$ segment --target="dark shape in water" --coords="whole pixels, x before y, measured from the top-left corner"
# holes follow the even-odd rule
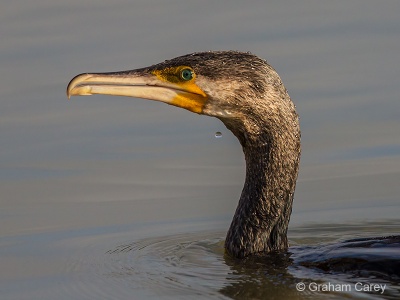
[[[317,268],[327,272],[352,273],[355,277],[374,278],[379,278],[391,281],[400,281],[400,236],[388,236],[386,237],[364,238],[353,239],[334,244],[317,247],[310,249],[299,254],[298,259],[298,263],[303,266]]]

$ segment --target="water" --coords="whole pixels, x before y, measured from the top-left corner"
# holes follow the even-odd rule
[[[0,49],[0,289],[1,299],[136,299],[201,298],[213,299],[350,298],[399,298],[399,279],[389,274],[399,260],[396,247],[344,247],[348,239],[385,236],[399,233],[400,149],[398,63],[400,23],[398,19],[399,4],[395,2],[356,1],[349,4],[266,4],[262,1],[240,2],[162,3],[147,1],[100,3],[89,0],[64,3],[45,0],[31,2],[20,0],[2,6],[0,17],[1,44]],[[222,125],[219,120],[198,115],[160,103],[135,99],[100,96],[66,99],[65,91],[68,81],[78,73],[114,71],[147,66],[178,55],[210,49],[235,49],[254,53],[266,59],[276,68],[296,105],[301,118],[302,138],[302,158],[289,231],[291,247],[288,253],[260,259],[234,260],[224,254],[223,243],[243,185],[245,166],[240,144],[228,130],[217,142],[209,135]],[[351,284],[353,289],[345,292],[297,291],[296,284],[311,283]],[[383,294],[354,291],[356,282],[388,285]],[[372,258],[385,268],[382,272],[367,270],[356,260],[358,256]],[[325,271],[328,262],[333,267],[347,267],[345,260],[358,263],[348,270]],[[333,264],[332,257],[341,259],[339,264]]]
[[[222,299],[235,298],[277,298],[286,297],[300,299],[335,299],[345,296],[349,298],[375,299],[381,294],[357,291],[355,287],[356,283],[386,284],[383,296],[388,299],[398,297],[399,289],[398,282],[399,278],[378,276],[373,273],[364,273],[355,277],[351,272],[328,272],[313,266],[307,266],[307,262],[332,258],[334,254],[329,254],[328,249],[336,255],[338,245],[348,237],[398,233],[399,222],[388,222],[383,223],[351,224],[344,225],[335,224],[300,227],[291,230],[290,241],[292,245],[287,254],[274,254],[267,257],[236,260],[224,254],[223,243],[225,232],[209,228],[222,226],[217,222],[200,223],[196,222],[168,223],[158,225],[164,229],[149,229],[147,224],[142,224],[142,228],[130,226],[79,231],[60,232],[48,234],[37,234],[3,239],[2,257],[18,256],[20,261],[11,261],[16,267],[24,270],[24,274],[1,282],[2,295],[6,298],[31,299],[42,298],[49,299],[56,296],[62,299],[80,298],[79,299],[106,298],[123,299],[128,297],[157,299],[196,298]],[[342,293],[316,292],[308,288],[303,293],[296,290],[296,284],[322,284],[326,282],[350,285],[351,289]],[[391,255],[389,247],[380,252],[389,261],[391,257],[398,263],[398,247]],[[21,244],[29,242],[30,246],[29,255],[21,249]],[[38,268],[41,276],[35,275]]]
[[[218,131],[216,132],[215,133],[215,138],[222,138],[222,133]]]

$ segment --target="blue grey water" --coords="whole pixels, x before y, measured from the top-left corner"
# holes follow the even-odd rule
[[[265,59],[277,69],[299,111],[302,131],[302,157],[289,234],[292,245],[316,245],[348,238],[386,235],[400,232],[400,1],[283,1],[272,3],[261,1],[199,1],[191,3],[180,1],[93,1],[33,1],[15,0],[1,6],[0,17],[0,299],[96,299],[240,298],[239,289],[252,283],[252,270],[242,270],[223,256],[223,239],[239,198],[244,178],[244,161],[239,143],[220,121],[156,102],[107,96],[77,97],[67,100],[65,90],[70,79],[78,73],[114,71],[143,67],[190,52],[212,50],[231,50],[250,51]],[[342,297],[343,293],[296,292],[294,281],[287,282],[270,279],[255,287],[260,291],[253,298],[280,297],[285,290],[288,298]],[[292,276],[310,281],[316,276],[301,270],[292,270]],[[392,297],[399,289],[398,285],[389,282],[391,293],[371,296]],[[352,292],[345,297],[367,297],[372,294]],[[215,138],[215,132],[221,132],[222,138]],[[279,287],[269,292],[267,286]]]

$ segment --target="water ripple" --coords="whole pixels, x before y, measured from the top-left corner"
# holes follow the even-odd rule
[[[223,233],[199,233],[197,234],[190,234],[171,236],[159,238],[151,238],[128,244],[123,244],[107,251],[106,253],[109,257],[107,269],[109,269],[108,276],[116,278],[126,278],[130,277],[135,281],[139,281],[148,288],[161,294],[170,293],[178,295],[185,291],[191,290],[196,291],[203,296],[212,293],[216,293],[227,283],[227,274],[232,272],[229,266],[224,262]]]
[[[313,245],[302,243],[311,239],[313,230],[308,228],[304,231],[299,230],[291,242],[297,244],[284,253],[271,253],[266,256],[252,257],[242,260],[235,259],[225,254],[223,245],[226,232],[209,231],[145,238],[135,241],[129,240],[131,235],[107,236],[88,243],[82,253],[74,253],[74,260],[68,264],[68,273],[73,274],[70,285],[65,286],[66,295],[73,297],[78,294],[80,299],[106,298],[121,299],[131,298],[146,299],[175,299],[179,298],[212,299],[330,299],[351,298],[376,299],[377,295],[385,299],[396,299],[400,294],[397,280],[388,266],[394,266],[399,263],[398,251],[400,247],[398,237],[373,239],[333,240],[327,243],[320,237],[319,243]],[[308,290],[300,292],[295,289],[298,282],[334,282],[354,285],[355,281],[386,283],[388,287],[384,295],[365,293],[336,293],[315,292]],[[373,269],[371,274],[367,268],[363,271],[356,268],[378,266],[364,263],[375,259],[379,256],[382,266],[381,271],[387,271],[385,276]]]

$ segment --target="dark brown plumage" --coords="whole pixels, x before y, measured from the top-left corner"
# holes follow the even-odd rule
[[[233,256],[241,258],[249,255],[288,249],[287,231],[298,172],[300,155],[300,135],[299,120],[294,106],[280,78],[274,69],[265,61],[252,54],[232,51],[215,51],[189,54],[145,68],[129,71],[98,74],[81,74],[74,78],[68,87],[67,95],[112,94],[139,97],[162,101],[194,112],[219,118],[239,140],[242,146],[246,162],[246,175],[244,187],[234,216],[225,241],[226,250]],[[148,95],[147,89],[158,92],[159,87],[182,96],[184,100],[172,97]],[[180,67],[189,67],[193,72],[194,79],[183,79],[179,77]],[[187,103],[187,99],[195,99],[195,104]],[[129,84],[129,78],[133,78],[134,84]],[[146,88],[146,93],[141,92]]]

